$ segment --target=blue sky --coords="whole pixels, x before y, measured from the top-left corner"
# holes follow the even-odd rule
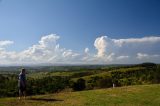
[[[107,36],[111,39],[119,39],[140,38],[152,36],[160,36],[160,0],[0,0],[0,41],[9,40],[13,41],[15,43],[5,48],[8,51],[13,51],[20,52],[38,43],[43,36],[49,35],[53,33],[60,37],[58,43],[61,47],[75,51],[81,54],[87,46],[90,52],[94,53],[98,52],[94,45],[96,38],[103,36]],[[157,50],[153,55],[159,55],[159,50]],[[154,48],[159,49],[155,45]]]

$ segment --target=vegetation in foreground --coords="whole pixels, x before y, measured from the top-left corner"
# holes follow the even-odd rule
[[[107,88],[111,88],[113,84],[114,83],[116,87],[132,85],[152,84],[159,83],[160,83],[160,65],[152,63],[143,63],[143,64],[127,66],[105,66],[84,66],[86,67],[80,66],[73,66],[68,67],[67,72],[66,70],[65,72],[63,68],[67,68],[65,67],[58,67],[64,71],[56,71],[55,71],[51,69],[55,67],[43,67],[38,69],[37,71],[37,67],[35,72],[32,68],[28,68],[27,83],[27,94],[30,95],[39,95],[43,94],[56,93],[62,91],[66,89],[71,89],[75,91],[89,90],[94,89]],[[0,69],[0,97],[9,97],[14,96],[12,97],[18,96],[18,74],[15,70],[15,72],[11,71],[1,71]],[[2,68],[3,70],[6,68]],[[71,71],[68,70],[70,69]]]
[[[142,85],[128,86],[113,88],[103,89],[93,90],[74,92],[63,92],[55,94],[43,95],[29,97],[28,96],[26,100],[18,100],[18,98],[1,98],[0,101],[0,106],[159,106],[160,104],[160,85],[158,84],[155,84],[151,85]]]

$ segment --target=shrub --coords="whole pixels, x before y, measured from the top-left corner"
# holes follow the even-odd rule
[[[84,90],[86,87],[85,82],[87,82],[83,79],[81,78],[76,81],[78,82],[74,82],[73,86],[73,90],[78,91]]]
[[[97,81],[98,87],[101,88],[105,88],[112,87],[112,78],[110,77],[105,77]]]

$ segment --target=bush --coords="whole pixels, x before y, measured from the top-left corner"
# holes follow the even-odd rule
[[[112,78],[110,77],[106,77],[104,78],[103,78],[97,81],[97,83],[99,88],[105,88],[112,87]]]
[[[81,78],[76,81],[78,82],[74,82],[73,85],[73,90],[78,91],[84,90],[86,87],[85,82],[87,82],[83,79]]]

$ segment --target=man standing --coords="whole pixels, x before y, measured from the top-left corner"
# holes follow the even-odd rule
[[[19,99],[21,99],[22,95],[25,99],[26,95],[26,71],[23,67],[23,69],[21,69],[21,73],[19,75],[19,79],[18,84],[19,82],[18,86],[19,84]]]

